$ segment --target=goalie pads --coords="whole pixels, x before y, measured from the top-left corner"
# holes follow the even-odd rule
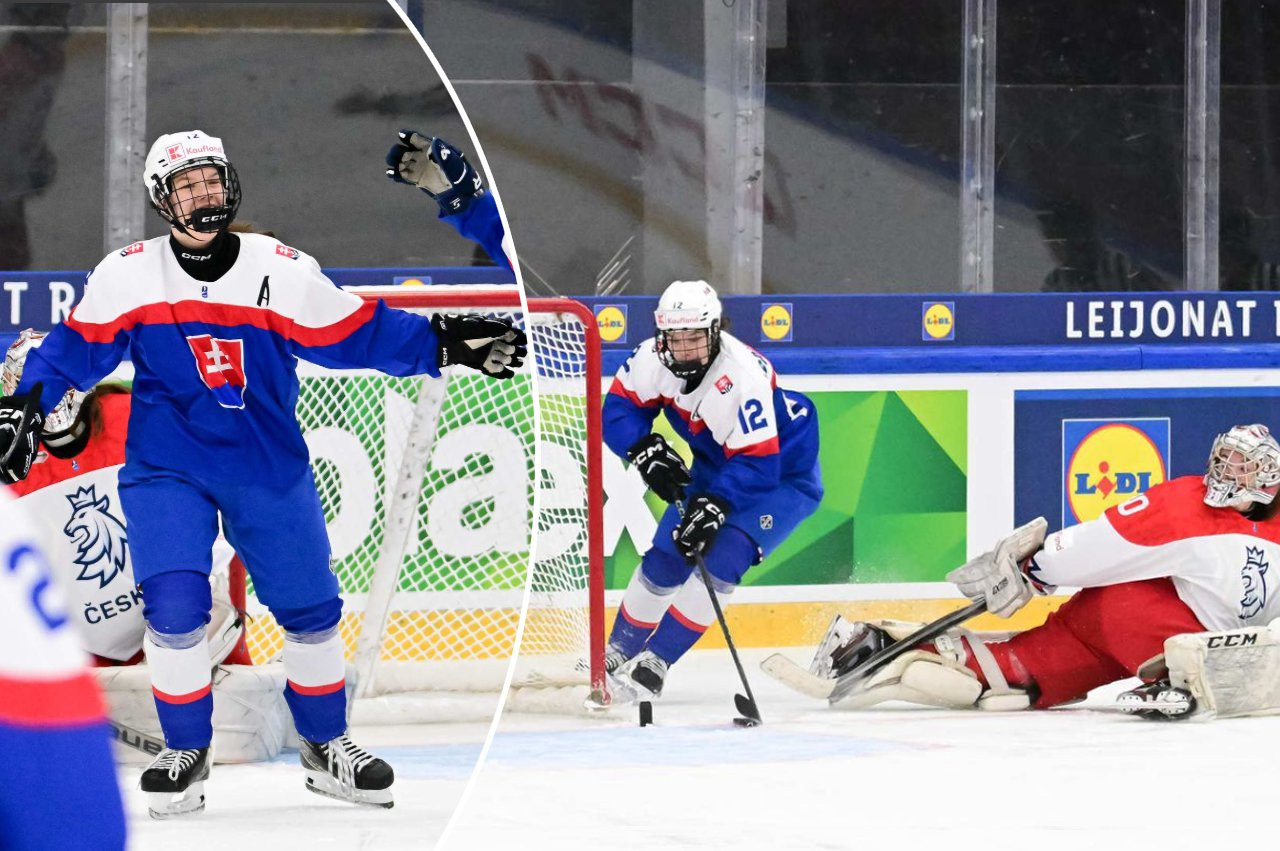
[[[1002,672],[981,638],[967,630],[955,630],[934,640],[936,652],[920,649],[907,651],[876,671],[841,701],[841,705],[856,709],[869,707],[890,700],[899,700],[923,705],[954,709],[969,708],[997,711],[1026,709],[1031,703],[1026,691],[1009,686]],[[834,676],[833,659],[848,655],[848,640],[863,641],[869,632],[879,632],[881,644],[904,639],[919,630],[924,624],[893,620],[852,623],[837,615],[820,645],[809,670],[821,676]],[[990,686],[984,689],[978,678],[965,664],[971,652]]]
[[[283,747],[298,743],[283,692],[286,678],[282,663],[266,665],[226,665],[215,668],[212,679],[214,703],[212,753],[217,764],[266,761],[278,755]],[[115,722],[156,738],[163,738],[154,702],[147,665],[94,669],[108,706],[108,715]],[[121,762],[143,764],[151,759],[147,754],[120,747],[116,755]]]
[[[1029,602],[1038,589],[1032,584],[1024,569],[1027,560],[1041,549],[1047,532],[1047,521],[1042,517],[1037,517],[1000,540],[993,551],[978,556],[947,574],[947,580],[955,583],[963,594],[973,600],[986,600],[988,612],[1004,618],[1009,617]]]
[[[1280,621],[1273,621],[1268,625],[1216,632],[1179,634],[1167,639],[1164,646],[1170,687],[1187,691],[1195,701],[1195,717],[1204,719],[1280,713]]]

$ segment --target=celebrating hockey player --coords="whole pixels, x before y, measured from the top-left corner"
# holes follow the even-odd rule
[[[747,571],[774,550],[820,503],[823,491],[818,463],[818,426],[813,402],[798,392],[780,389],[770,361],[722,329],[721,304],[714,290],[704,281],[676,281],[665,290],[655,312],[657,335],[639,345],[618,372],[603,406],[604,440],[615,453],[629,460],[652,491],[668,503],[683,502],[684,514],[673,504],[664,513],[651,546],[631,579],[609,639],[605,667],[611,674],[624,669],[642,694],[660,695],[668,668],[690,649],[715,618],[712,603],[700,576],[692,571],[693,557],[701,553],[721,604],[728,599]],[[650,431],[660,410],[693,451],[691,470],[661,435]]]
[[[78,851],[89,848],[124,849],[125,821],[101,698],[69,622],[70,613],[58,585],[53,582],[35,522],[26,510],[0,489],[0,632],[0,792],[0,847],[17,851]],[[15,421],[12,411],[0,411],[0,434],[12,437]]]
[[[1047,708],[1078,699],[1097,687],[1139,675],[1145,684],[1119,697],[1120,707],[1146,717],[1185,717],[1198,708],[1219,716],[1280,711],[1280,686],[1272,673],[1280,663],[1280,636],[1264,626],[1280,616],[1280,598],[1269,593],[1267,573],[1280,556],[1280,523],[1275,496],[1280,487],[1280,447],[1264,425],[1237,426],[1214,439],[1205,476],[1184,476],[1163,483],[1091,520],[1045,537],[1046,524],[1039,518],[948,575],[963,593],[1003,618],[1012,615],[1036,595],[1060,586],[1082,587],[1044,625],[1009,636],[954,631],[935,642],[911,649],[856,684],[847,705],[867,706],[893,699],[946,707],[996,709]],[[819,648],[812,672],[837,678],[888,643],[912,633],[918,625],[898,622],[848,623],[838,619]],[[1247,665],[1236,654],[1242,647],[1257,656]]]
[[[298,392],[296,357],[331,367],[373,367],[393,375],[438,374],[446,366],[463,365],[495,378],[510,378],[525,356],[524,335],[506,321],[480,317],[418,316],[368,302],[331,284],[312,258],[265,235],[228,233],[241,201],[240,182],[220,139],[192,131],[161,136],[148,152],[143,179],[153,206],[170,227],[170,235],[129,245],[101,261],[71,316],[30,353],[16,393],[0,398],[0,411],[18,425],[0,452],[0,480],[19,481],[30,471],[45,413],[58,404],[70,386],[84,389],[110,372],[129,347],[136,372],[120,494],[147,625],[144,648],[167,747],[141,777],[154,817],[202,810],[209,765],[212,702],[206,631],[210,615],[210,552],[220,524],[253,579],[256,593],[285,631],[286,698],[300,736],[307,789],[356,803],[391,807],[392,768],[355,745],[347,735],[344,652],[338,628],[342,606],[307,450],[293,408]]]

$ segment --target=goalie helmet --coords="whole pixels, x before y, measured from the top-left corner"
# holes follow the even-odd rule
[[[1229,431],[1216,437],[1212,446],[1204,482],[1206,490],[1203,502],[1214,508],[1232,507],[1245,512],[1255,503],[1265,505],[1271,503],[1275,494],[1266,490],[1280,483],[1280,446],[1264,424],[1237,425]]]
[[[72,387],[51,410],[45,420],[41,436],[42,441],[57,457],[71,457],[81,450],[87,437],[88,430],[84,423],[77,423],[82,404],[87,394]],[[27,356],[44,341],[46,334],[32,329],[24,329],[6,352],[0,384],[5,396],[13,395],[19,385]]]
[[[241,200],[240,186],[236,171],[227,158],[221,139],[209,136],[199,130],[162,135],[153,144],[147,156],[143,179],[150,201],[162,218],[183,232],[215,233],[226,229],[233,222]],[[175,188],[175,179],[185,172],[203,167],[215,169],[217,180],[194,176]]]
[[[719,353],[722,309],[716,292],[706,281],[677,281],[668,286],[661,297],[654,315],[658,333],[656,350],[662,363],[676,376],[686,380],[697,379],[704,374]],[[700,335],[678,334],[687,331],[700,331]]]

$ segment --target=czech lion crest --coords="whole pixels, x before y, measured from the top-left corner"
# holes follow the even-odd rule
[[[101,588],[105,588],[125,567],[128,549],[127,533],[124,524],[109,512],[110,506],[109,496],[98,498],[94,486],[90,485],[66,497],[72,506],[72,517],[62,530],[76,547],[75,563],[81,566],[79,580],[98,579]]]
[[[1240,601],[1240,619],[1245,620],[1258,614],[1266,604],[1267,594],[1266,578],[1269,568],[1263,548],[1246,547],[1247,560],[1241,572],[1243,595]]]

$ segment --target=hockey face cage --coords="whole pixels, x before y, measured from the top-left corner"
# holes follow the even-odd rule
[[[682,379],[689,380],[698,378],[706,372],[719,354],[720,346],[720,320],[713,320],[709,328],[668,328],[657,331],[656,350],[660,360],[673,374]],[[699,346],[699,358],[692,360],[678,360],[669,334],[687,331],[701,331],[705,336],[705,347]],[[688,342],[679,347],[685,350],[688,346]]]
[[[78,444],[78,448],[83,448],[83,441],[79,439],[85,431],[85,424],[77,424],[77,419],[86,394],[72,387],[53,408],[46,417],[41,436],[42,441],[50,448],[70,448]],[[13,395],[18,387],[26,360],[32,350],[40,346],[47,334],[31,329],[24,329],[6,352],[0,388],[5,396]]]
[[[1218,435],[1213,444],[1204,481],[1206,489],[1204,503],[1214,508],[1231,507],[1244,510],[1254,503],[1270,504],[1275,494],[1266,492],[1265,488],[1280,484],[1280,447],[1264,425],[1236,426],[1226,433]]]
[[[164,220],[184,232],[214,233],[226,229],[234,220],[241,202],[241,190],[237,173],[228,160],[212,156],[192,159],[179,170],[162,178],[154,177],[149,192],[153,206]],[[202,167],[211,167],[216,170],[219,187],[213,188],[210,180],[194,181],[175,191],[174,182],[179,176]],[[176,191],[189,190],[192,209],[184,217],[179,210],[180,200],[175,197]],[[222,204],[199,207],[200,200],[222,195]]]

